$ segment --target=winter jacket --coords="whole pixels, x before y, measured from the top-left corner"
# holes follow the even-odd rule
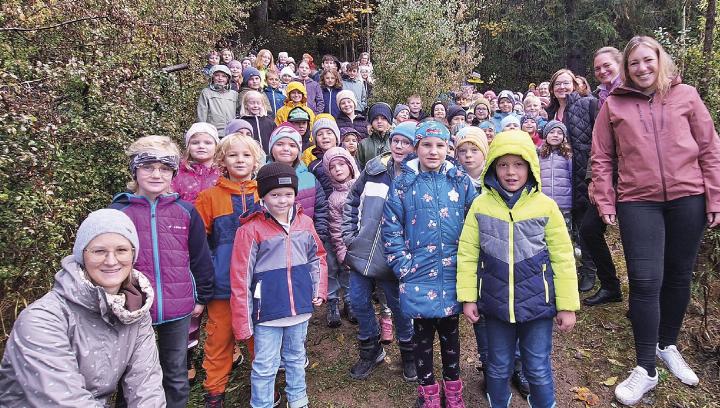
[[[141,307],[133,312],[125,308],[125,294],[112,295],[90,282],[71,255],[62,260],[62,268],[55,276],[55,282],[51,291],[33,303],[21,312],[7,341],[0,369],[0,406],[9,407],[106,407],[118,386],[122,386],[124,397],[129,407],[166,407],[165,396],[162,384],[162,375],[151,319],[148,311],[153,301],[153,292],[149,281],[139,271],[133,271],[132,284],[144,299]]]
[[[589,160],[592,140],[592,134],[596,116],[598,112],[598,101],[593,96],[581,97],[577,92],[573,92],[566,97],[567,104],[564,113],[562,122],[565,124],[568,130],[568,138],[572,148],[573,154],[573,206],[579,208],[585,207],[590,204],[587,195],[587,185],[584,181],[587,164]],[[554,118],[556,112],[551,109],[548,113],[550,118]]]
[[[401,310],[408,318],[440,318],[458,314],[462,310],[456,298],[456,260],[458,242],[465,216],[477,194],[468,176],[447,160],[437,172],[419,172],[419,159],[415,158],[403,162],[403,172],[393,180],[384,209],[384,222],[382,226],[382,235],[386,260],[400,281],[399,287]]]
[[[373,130],[369,137],[362,140],[358,146],[358,150],[356,156],[362,169],[369,160],[385,152],[390,151],[390,142],[389,131],[382,133]]]
[[[325,87],[321,87],[324,103],[324,113],[327,113],[335,117],[340,111],[336,99],[337,95],[342,89],[331,88]]]
[[[519,323],[555,316],[557,311],[574,311],[579,309],[579,301],[573,249],[562,215],[556,203],[541,192],[542,185],[539,162],[534,146],[527,137],[518,131],[495,139],[491,145],[483,178],[484,184],[483,194],[475,200],[465,220],[458,251],[457,297],[460,302],[478,302],[480,313],[511,323]],[[505,154],[519,155],[530,164],[531,176],[537,182],[525,186],[511,209],[500,194],[498,180],[493,171],[494,161]]]
[[[131,218],[138,232],[140,248],[135,268],[144,274],[150,281],[156,296],[150,311],[154,325],[179,319],[190,315],[196,303],[205,304],[212,298],[214,275],[212,262],[205,234],[204,224],[196,210],[190,203],[180,200],[177,194],[160,195],[152,204],[146,197],[128,193],[121,193],[114,197],[110,208],[120,210]]]
[[[273,88],[267,85],[264,89],[264,93],[270,103],[270,106],[273,113],[277,112],[284,104],[286,97],[283,91],[279,88]]]
[[[262,148],[266,155],[270,155],[269,148],[270,135],[276,127],[275,121],[268,116],[256,116],[244,116],[241,118],[251,124],[253,131],[253,138],[260,143]]]
[[[367,102],[368,98],[364,84],[364,81],[359,77],[354,80],[348,78],[348,79],[343,80],[343,90],[349,90],[353,92],[356,98],[357,103],[356,110],[364,112],[367,107]]]
[[[196,203],[197,210],[204,223],[214,268],[214,280],[213,299],[230,299],[230,262],[236,230],[239,226],[240,216],[250,209],[259,201],[257,189],[257,184],[255,180],[249,180],[238,183],[233,182],[223,176],[218,180],[217,185],[201,193]]]
[[[542,186],[542,192],[556,202],[560,209],[564,210],[568,210],[572,209],[572,160],[564,157],[555,151],[552,151],[548,157],[544,158],[540,157],[539,161]]]
[[[303,214],[302,207],[296,206],[291,219],[289,233],[258,203],[249,214],[243,217],[235,237],[231,265],[231,279],[232,295],[230,301],[232,312],[232,327],[236,339],[245,340],[252,337],[255,324],[313,312],[312,298],[327,298],[327,273],[326,252],[314,228],[312,219]]]
[[[345,203],[349,193],[350,189],[359,176],[360,173],[353,157],[344,148],[339,147],[332,148],[323,156],[322,165],[328,175],[332,186],[332,191],[328,196],[329,220],[329,228],[330,240],[338,260],[342,265],[346,256],[347,248],[343,240],[342,233],[343,214]],[[334,180],[330,173],[330,162],[339,157],[346,160],[351,171],[350,176],[345,182],[340,183]]]
[[[347,127],[355,129],[359,135],[359,142],[368,137],[368,127],[369,125],[366,119],[366,117],[356,112],[356,117],[352,120],[343,112],[338,112],[336,118],[336,122],[339,128]]]
[[[310,117],[310,122],[307,129],[311,129],[314,121],[315,114],[308,104],[308,93],[303,84],[299,82],[294,81],[287,86],[286,94],[289,96],[285,99],[284,106],[279,109],[278,110],[275,115],[275,122],[277,126],[287,121],[290,111],[296,107],[300,107],[307,112]],[[292,90],[297,90],[303,94],[303,98],[299,104],[292,101],[289,95]]]
[[[192,163],[182,162],[179,167],[178,174],[172,179],[172,188],[174,192],[178,193],[181,199],[194,204],[200,192],[215,185],[221,174],[220,169],[216,166],[208,167],[199,163]]]
[[[397,279],[385,259],[383,252],[383,241],[381,237],[381,224],[385,203],[394,174],[394,163],[390,153],[388,152],[369,161],[350,190],[343,209],[342,235],[347,249],[345,263],[354,271],[368,277],[386,280],[393,280]]]
[[[206,87],[201,92],[197,105],[197,121],[210,123],[216,127],[220,137],[225,136],[225,128],[228,122],[236,118],[236,113],[240,106],[240,101],[238,93],[234,90],[230,90],[219,92]]]
[[[304,164],[300,163],[295,166],[297,177],[298,175],[298,192],[296,198],[296,203],[300,203],[306,215],[314,221],[316,230],[323,242],[328,242],[329,235],[328,224],[328,210],[326,197],[323,187],[317,179],[308,169]]]
[[[325,107],[322,92],[319,83],[315,81],[310,78],[304,80],[297,78],[299,79],[295,79],[290,83],[295,82],[301,83],[305,88],[307,92],[307,105],[315,114],[319,114],[324,112]],[[289,96],[289,88],[287,93]]]
[[[676,78],[666,95],[650,97],[628,86],[622,86],[614,90],[601,108],[593,134],[592,157],[592,179],[595,184],[595,199],[600,214],[616,214],[615,202],[646,201],[663,202],[693,195],[705,194],[707,212],[720,212],[720,143],[711,116],[694,87],[680,83],[680,79]],[[613,188],[612,170],[615,165],[618,170],[617,189]]]

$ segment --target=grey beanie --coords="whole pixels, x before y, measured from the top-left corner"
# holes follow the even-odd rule
[[[78,229],[73,249],[73,255],[76,262],[81,265],[84,265],[83,253],[88,244],[96,237],[105,233],[115,233],[124,237],[130,241],[134,249],[134,262],[136,262],[139,254],[139,238],[134,224],[130,218],[124,213],[115,209],[100,209],[89,214]]]

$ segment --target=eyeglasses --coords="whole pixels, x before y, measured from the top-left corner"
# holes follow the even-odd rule
[[[391,140],[391,144],[396,145],[400,147],[406,147],[411,145],[411,142],[408,140],[404,138],[400,138],[398,139],[393,139]]]
[[[553,86],[554,86],[554,88],[564,87],[568,87],[573,85],[573,83],[569,81],[566,81],[562,82],[555,82]]]
[[[125,262],[132,261],[134,254],[134,249],[131,247],[119,247],[114,250],[110,250],[105,248],[99,248],[85,249],[84,251],[87,255],[89,261],[96,263],[104,262],[109,254],[112,253],[115,259],[119,262]]]
[[[164,177],[170,176],[175,172],[172,168],[165,165],[159,164],[142,164],[137,167],[137,171],[146,175],[151,175],[155,173],[155,171],[159,171],[160,175]]]

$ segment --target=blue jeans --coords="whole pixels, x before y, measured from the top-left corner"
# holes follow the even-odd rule
[[[473,330],[475,335],[477,346],[477,352],[481,363],[483,367],[487,367],[488,355],[488,342],[486,324],[485,318],[482,314],[477,323],[473,323]],[[519,341],[516,346],[515,354],[515,358],[516,362],[520,362],[521,355],[520,357]]]
[[[190,316],[181,319],[159,324],[154,327],[157,334],[157,342],[159,359],[163,374],[163,378],[162,383],[166,398],[168,408],[182,408],[186,407],[188,402],[190,389],[187,374],[187,354],[188,336],[190,324]]]
[[[307,397],[304,366],[306,356],[305,343],[308,325],[308,321],[286,327],[274,327],[259,325],[254,325],[254,346],[255,356],[252,363],[251,384],[251,407],[256,408],[269,408],[273,406],[275,378],[282,358],[286,372],[286,384],[285,391],[290,408],[297,408],[308,405],[309,401]]]
[[[379,327],[375,315],[375,311],[372,302],[373,283],[381,287],[385,294],[388,307],[391,309],[397,338],[400,341],[404,342],[412,340],[413,334],[413,328],[411,319],[404,317],[400,309],[399,300],[399,285],[397,281],[376,279],[370,278],[351,270],[350,275],[350,301],[352,310],[358,321],[359,330],[358,337],[359,340],[366,340],[379,335]]]
[[[492,407],[508,407],[511,394],[509,381],[513,372],[515,357],[516,343],[519,339],[519,344],[524,373],[530,385],[530,395],[529,400],[532,408],[550,408],[555,406],[554,388],[551,364],[552,336],[553,319],[539,319],[523,323],[510,323],[486,316],[486,324],[488,344],[488,367],[486,373],[486,382],[488,395]]]

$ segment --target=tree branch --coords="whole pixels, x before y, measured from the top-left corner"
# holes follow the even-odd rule
[[[76,19],[66,21],[62,22],[52,25],[43,27],[33,28],[11,27],[4,27],[0,28],[0,32],[26,32],[46,30],[58,28],[67,25],[73,24],[79,22],[90,20],[105,19],[110,17],[107,15],[98,16],[84,17]]]

